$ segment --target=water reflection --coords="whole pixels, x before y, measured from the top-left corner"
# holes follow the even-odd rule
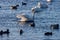
[[[60,39],[42,39],[45,40],[60,40]]]
[[[9,37],[9,35],[2,35],[1,37],[0,35],[0,40],[10,40]]]
[[[18,24],[23,25],[29,25],[29,24],[34,22],[32,21],[28,22],[30,21],[18,21]]]
[[[54,39],[42,39],[45,40],[56,40]]]

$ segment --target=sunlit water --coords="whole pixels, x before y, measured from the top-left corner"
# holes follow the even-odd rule
[[[51,30],[50,27],[51,24],[58,24],[56,23],[60,24],[60,0],[52,0],[54,1],[50,4],[47,3],[46,0],[40,0],[41,3],[45,3],[48,4],[49,7],[46,9],[45,9],[38,13],[35,13],[34,17],[35,21],[34,19],[35,23],[35,28],[29,26],[29,24],[20,24],[22,23],[17,21],[20,20],[16,18],[16,15],[21,13],[25,13],[25,14],[30,16],[32,19],[32,15],[31,8],[37,5],[37,2],[39,2],[39,0],[31,1],[30,0],[26,2],[28,3],[27,6],[21,6],[21,4],[22,0],[0,0],[0,6],[2,6],[0,9],[0,30],[4,30],[4,32],[7,28],[8,30],[9,28],[10,32],[9,36],[6,35],[0,36],[0,40],[60,40],[60,29],[58,30]],[[15,5],[18,4],[20,5],[17,10],[11,10],[10,7],[11,5]],[[52,32],[51,31],[53,32],[53,35],[51,36],[45,36],[44,33],[48,31]],[[23,29],[24,32],[23,35],[20,35],[19,32],[20,29]]]

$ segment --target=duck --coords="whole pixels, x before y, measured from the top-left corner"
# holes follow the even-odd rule
[[[52,36],[53,33],[51,32],[45,32],[44,35],[47,36]]]
[[[28,5],[27,4],[26,2],[22,2],[22,6],[24,5]]]
[[[10,33],[8,28],[7,31],[4,31],[3,34],[9,34]]]
[[[15,6],[11,6],[11,10],[12,9],[16,10],[18,6],[19,8],[19,5],[13,5]]]
[[[1,9],[1,5],[0,7]]]
[[[10,33],[8,28],[7,31],[3,31],[3,30],[0,31],[0,35],[7,34],[8,35]]]
[[[3,34],[3,30],[1,30],[0,33],[1,37]]]
[[[21,29],[20,31],[20,35],[22,35],[24,31]]]
[[[35,27],[35,23],[33,22],[29,24],[29,26],[34,27]]]
[[[51,24],[50,28],[53,29],[59,29],[59,24]]]

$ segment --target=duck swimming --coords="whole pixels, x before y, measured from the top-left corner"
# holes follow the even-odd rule
[[[51,32],[47,32],[43,34],[46,36],[52,36],[53,33]]]
[[[59,29],[59,24],[51,24],[50,28],[53,29]]]
[[[19,5],[14,5],[9,8],[16,10]]]
[[[22,35],[24,31],[21,29],[20,31],[20,35]]]

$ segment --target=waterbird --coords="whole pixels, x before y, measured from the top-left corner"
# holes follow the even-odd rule
[[[47,32],[43,34],[46,36],[52,36],[52,32]]]
[[[19,8],[19,5],[13,5],[15,6],[11,6],[11,10],[12,9],[16,10],[18,6]]]
[[[23,30],[21,29],[20,31],[20,35],[22,35],[23,34]]]
[[[0,33],[1,37],[3,34],[3,30],[1,30]]]
[[[22,2],[22,6],[25,5],[27,5],[27,2]]]
[[[9,34],[10,33],[8,28],[7,31],[4,31],[3,34]]]
[[[35,27],[35,23],[33,22],[29,24],[29,26],[34,27]]]
[[[1,9],[1,5],[0,7]]]
[[[19,14],[15,16],[21,20],[18,21],[27,22],[33,22],[33,20],[32,19],[28,17],[28,15],[23,14]]]
[[[59,29],[59,24],[51,24],[50,28],[53,29]]]
[[[39,4],[31,9],[33,13],[42,11],[42,9],[48,8],[48,5],[40,3],[40,2],[37,3]]]
[[[8,35],[10,33],[8,28],[7,31],[3,31],[3,30],[0,31],[0,35],[7,34]]]

